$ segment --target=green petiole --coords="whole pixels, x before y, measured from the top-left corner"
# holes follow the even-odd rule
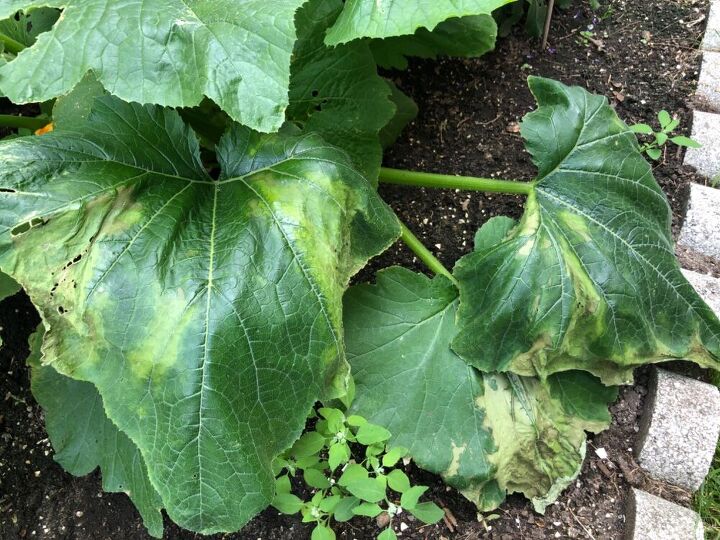
[[[25,47],[23,44],[4,34],[0,32],[0,42],[3,46],[5,51],[16,55],[20,53]]]
[[[27,117],[12,115],[0,115],[0,127],[15,128],[23,128],[33,130],[39,129],[45,126],[50,121],[46,118],[36,117]]]
[[[446,277],[457,286],[457,281],[452,274],[422,243],[407,227],[404,223],[401,222],[401,234],[400,239],[433,273],[442,275]]]
[[[528,182],[472,177],[427,173],[387,168],[381,168],[379,180],[384,183],[435,188],[444,188],[515,194],[529,195],[533,188],[533,184]]]

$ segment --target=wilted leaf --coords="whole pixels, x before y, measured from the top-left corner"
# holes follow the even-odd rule
[[[54,459],[67,471],[76,476],[84,476],[99,467],[102,474],[102,489],[107,492],[124,492],[129,496],[142,516],[144,524],[152,536],[159,538],[163,537],[162,503],[158,494],[150,483],[145,463],[136,445],[107,418],[100,395],[91,383],[74,380],[58,373],[52,366],[41,364],[41,348],[44,332],[41,324],[29,340],[31,353],[26,362],[31,368],[31,387],[33,395],[43,409],[46,428],[54,450]]]
[[[444,276],[432,279],[398,267],[379,272],[376,286],[361,285],[350,288],[345,299],[346,343],[357,389],[353,410],[370,421],[387,427],[392,434],[391,444],[406,446],[417,465],[441,476],[484,510],[494,509],[503,500],[506,492],[521,492],[534,500],[541,510],[578,472],[584,455],[585,429],[599,430],[607,425],[609,419],[598,413],[615,394],[598,383],[588,385],[584,374],[580,377],[585,393],[557,395],[552,383],[547,385],[534,378],[479,373],[451,351],[450,343],[456,331],[457,291]],[[418,490],[413,488],[403,493],[403,507],[408,506]],[[570,374],[563,374],[563,382],[570,384]]]
[[[346,375],[341,326],[341,296],[351,275],[398,235],[397,222],[372,188],[351,166],[344,154],[315,136],[261,135],[237,126],[216,147],[221,178],[212,180],[200,161],[197,139],[175,112],[106,97],[99,99],[87,125],[77,132],[62,131],[0,143],[0,268],[7,269],[26,289],[49,329],[44,348],[45,360],[63,374],[96,385],[109,418],[138,446],[169,515],[181,526],[203,532],[237,529],[272,500],[274,489],[272,463],[303,431],[307,414],[315,400],[344,394]]]
[[[682,275],[674,253],[668,204],[637,144],[636,138],[602,97],[552,81],[533,77],[529,82],[540,108],[525,117],[521,130],[539,171],[521,221],[509,233],[482,243],[456,264],[455,274],[460,284],[459,333],[452,347],[471,364],[483,371],[506,371],[544,377],[557,372],[576,369],[592,372],[609,385],[629,381],[635,366],[675,358],[686,358],[706,367],[720,367],[720,323]]]

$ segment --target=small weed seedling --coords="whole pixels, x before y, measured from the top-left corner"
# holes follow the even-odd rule
[[[680,146],[694,148],[700,148],[701,146],[698,142],[688,137],[680,135],[670,136],[679,126],[680,121],[677,117],[672,118],[666,110],[661,110],[657,116],[660,126],[660,131],[656,131],[649,125],[644,123],[640,123],[629,126],[632,131],[637,134],[652,136],[652,139],[642,144],[641,151],[647,154],[647,156],[656,161],[661,157],[663,148],[668,141]]]
[[[331,527],[332,520],[343,522],[357,516],[375,518],[384,513],[387,526],[378,536],[378,540],[396,540],[396,535],[392,528],[392,520],[405,510],[427,525],[441,520],[444,513],[434,502],[418,502],[428,488],[424,486],[411,486],[409,479],[401,469],[395,467],[408,453],[408,449],[397,446],[391,448],[386,445],[392,434],[383,427],[369,423],[362,417],[356,415],[346,416],[342,411],[332,408],[321,408],[318,412],[322,418],[317,421],[314,431],[305,432],[286,454],[277,459],[275,465],[280,474],[276,480],[276,495],[271,505],[284,514],[301,513],[303,522],[316,522],[311,540],[333,540],[337,537]],[[290,477],[300,472],[307,487],[316,491],[307,502],[292,493]],[[365,455],[360,459],[354,459],[351,445]]]

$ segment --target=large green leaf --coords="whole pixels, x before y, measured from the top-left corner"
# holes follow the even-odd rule
[[[414,100],[402,91],[390,80],[386,79],[385,81],[391,91],[390,98],[395,107],[395,113],[391,120],[387,123],[380,132],[380,139],[383,149],[391,146],[397,139],[407,125],[416,118],[418,112],[418,108]]]
[[[184,527],[203,532],[235,530],[271,501],[273,493],[272,459],[298,438],[314,401],[344,393],[347,375],[342,342],[341,297],[349,278],[368,258],[384,249],[399,233],[396,219],[361,175],[352,169],[345,154],[312,135],[260,135],[238,125],[217,144],[220,180],[211,179],[201,164],[197,140],[175,111],[99,97],[87,124],[76,132],[59,130],[47,135],[0,143],[0,267],[23,284],[49,328],[43,348],[46,362],[64,375],[94,383],[102,397],[108,417],[137,445],[148,467],[148,474],[171,518]]]
[[[367,44],[360,41],[336,47],[325,47],[323,43],[325,31],[335,20],[342,9],[342,2],[338,0],[312,0],[297,13],[296,22],[298,37],[291,66],[290,105],[287,112],[287,118],[300,124],[305,130],[319,133],[324,138],[348,152],[356,166],[367,178],[374,182],[377,178],[382,157],[382,150],[379,139],[379,132],[393,117],[394,107],[389,98],[390,91],[384,80],[378,75],[375,62]]]
[[[347,349],[356,384],[356,396],[351,409],[393,433],[391,443],[409,448],[412,456],[419,466],[440,475],[484,510],[495,508],[508,492],[521,492],[532,498],[540,512],[576,476],[584,457],[585,429],[599,431],[608,425],[607,403],[616,397],[615,389],[605,387],[591,376],[576,372],[563,374],[563,379],[546,384],[537,379],[498,374],[482,374],[453,353],[449,345],[456,332],[457,291],[445,277],[428,278],[400,267],[379,272],[376,286],[363,285],[352,287],[345,296],[345,321]],[[581,385],[583,392],[562,392],[575,381]]]
[[[407,57],[429,58],[433,59],[439,56],[478,57],[494,49],[497,35],[497,26],[493,17],[488,14],[449,19],[438,24],[432,32],[424,28],[420,28],[412,35],[400,36],[371,41],[371,47],[377,63],[385,68],[405,69],[407,65]]]
[[[99,467],[102,473],[102,486],[106,492],[125,492],[137,507],[150,534],[159,538],[163,536],[162,504],[159,496],[150,483],[144,461],[136,445],[106,417],[100,395],[91,383],[78,381],[59,374],[53,367],[41,364],[40,351],[44,331],[41,325],[30,338],[31,354],[27,361],[31,368],[31,388],[34,396],[43,409],[47,432],[54,449],[54,458],[67,471],[77,476],[84,476]]]
[[[432,31],[439,23],[451,18],[490,14],[496,9],[515,0],[410,0],[403,2],[392,0],[347,0],[343,11],[338,19],[328,32],[325,41],[328,45],[335,45],[365,37],[385,39],[384,38],[414,34],[419,27]]]
[[[52,113],[52,121],[55,129],[68,131],[80,128],[86,123],[92,111],[96,98],[107,95],[107,93],[101,84],[95,78],[92,73],[89,73],[68,94],[58,97],[53,104]]]
[[[0,18],[10,17],[17,11],[41,6],[64,8],[62,16],[51,30],[39,36],[36,42],[0,69],[0,91],[17,103],[44,101],[66,93],[91,69],[109,91],[127,101],[175,106],[196,106],[205,95],[219,104],[233,119],[260,131],[275,131],[282,125],[284,111],[288,104],[289,64],[295,40],[294,13],[306,0],[141,0],[7,0],[0,4]]]
[[[483,371],[511,371],[523,375],[546,375],[570,369],[588,370],[610,384],[631,380],[634,365],[682,357],[707,367],[720,368],[720,323],[682,275],[674,254],[668,204],[639,148],[635,136],[602,97],[546,79],[530,78],[530,86],[538,102],[538,110],[526,116],[521,127],[527,147],[539,169],[521,221],[515,227],[506,220],[503,227],[490,226],[481,230],[475,251],[459,261],[454,272],[460,283],[459,334],[452,346],[466,360]]]

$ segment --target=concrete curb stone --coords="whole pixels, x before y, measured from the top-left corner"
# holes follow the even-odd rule
[[[715,277],[684,269],[683,268],[682,273],[701,297],[715,313],[720,319],[720,279]]]
[[[699,515],[694,511],[637,489],[633,488],[628,496],[626,512],[626,540],[704,540],[704,527]]]
[[[702,484],[711,465],[720,431],[720,391],[715,386],[656,367],[652,372],[645,409],[641,422],[636,453],[639,465],[652,477],[695,492]]]
[[[720,114],[710,113],[698,111],[693,111],[693,125],[691,137],[703,146],[700,148],[688,148],[685,155],[684,163],[696,168],[700,174],[712,179],[720,175],[720,147],[717,143],[720,138]]]
[[[713,0],[710,8],[707,25],[701,48],[706,51],[720,51],[720,0]]]
[[[702,65],[697,87],[696,92],[697,102],[699,107],[705,110],[720,110],[720,52],[710,51],[705,51],[703,55]]]
[[[695,184],[691,184],[691,191],[686,215],[678,241],[679,243],[720,261],[720,189]]]

